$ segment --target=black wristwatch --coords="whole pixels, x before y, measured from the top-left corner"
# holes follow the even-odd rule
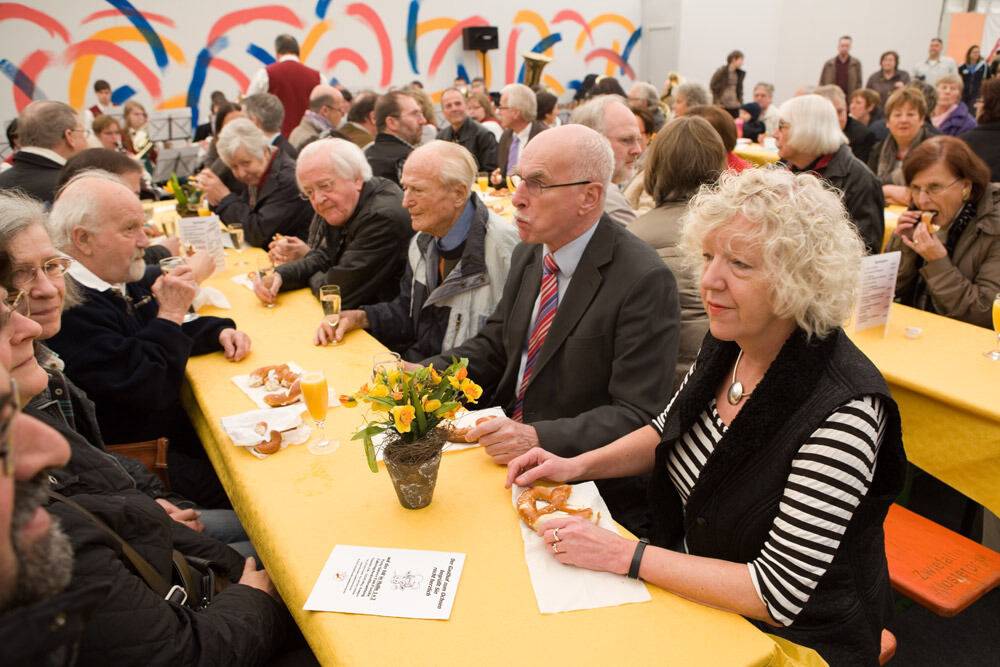
[[[638,542],[635,549],[630,567],[626,577],[633,579],[639,579],[639,571],[643,553],[645,548],[649,543],[648,538],[641,538]]]

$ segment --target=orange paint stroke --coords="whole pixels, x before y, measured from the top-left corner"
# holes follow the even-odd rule
[[[327,20],[322,20],[317,23],[309,32],[300,49],[300,59],[302,63],[306,63],[311,52],[321,37],[333,27],[332,23]]]
[[[18,3],[0,3],[0,21],[11,19],[21,19],[34,23],[47,31],[52,36],[58,35],[66,43],[70,43],[70,35],[66,28],[58,21],[45,13]]]
[[[610,59],[606,65],[605,76],[610,77],[614,76],[615,64]],[[612,43],[611,50],[616,53],[620,53],[620,44],[617,40],[613,40]]]
[[[508,39],[508,47],[506,55],[506,66],[505,83],[509,84],[515,82],[517,61],[516,59],[517,53],[517,41],[521,30],[517,28],[513,28]]]
[[[417,26],[417,35],[418,39],[429,32],[437,30],[449,30],[458,23],[458,19],[440,17],[419,22]]]
[[[349,48],[342,47],[333,50],[327,55],[324,61],[324,71],[328,72],[342,61],[348,61],[354,64],[362,74],[368,73],[368,65],[365,59],[356,51]]]
[[[85,24],[103,18],[107,18],[111,17],[120,18],[122,15],[120,11],[116,9],[109,9],[96,12],[83,19],[80,24]],[[161,23],[172,28],[176,27],[175,22],[170,18],[164,15],[145,12],[137,12],[148,21]]]
[[[590,21],[589,26],[592,30],[600,26],[608,23],[612,23],[620,25],[626,29],[630,36],[635,30],[635,26],[627,19],[623,16],[618,14],[602,14]],[[587,35],[587,32],[581,32],[575,45],[575,51],[579,52],[583,45],[584,40]]]
[[[545,85],[551,89],[554,94],[561,96],[565,91],[564,86],[557,80],[551,76],[543,74],[543,81]]]
[[[459,22],[452,27],[441,41],[433,55],[428,68],[428,76],[434,76],[448,50],[461,35],[462,31],[465,27],[480,26],[486,27],[490,24],[482,17],[477,15],[470,17]]]
[[[556,14],[551,23],[555,24],[564,21],[572,21],[580,25],[583,29],[581,36],[584,34],[588,36],[592,45],[595,43],[592,31],[589,25],[579,12],[572,10],[562,10]],[[581,46],[577,46],[576,51],[579,52]]]
[[[157,110],[162,110],[184,108],[187,106],[187,93],[183,93],[171,97],[165,100],[154,108]]]
[[[137,58],[124,49],[112,43],[99,40],[85,40],[71,45],[62,53],[62,62],[67,65],[84,56],[107,56],[117,61],[132,72],[147,89],[151,95],[154,106],[160,102],[162,95],[159,77]]]
[[[372,8],[365,4],[356,2],[349,5],[346,10],[346,15],[354,17],[366,25],[375,35],[379,45],[382,64],[382,71],[379,85],[385,87],[389,85],[392,77],[393,61],[392,46],[388,34],[380,17]]]
[[[41,50],[36,50],[25,58],[18,68],[31,82],[36,82],[42,70],[50,64],[55,58],[53,53]],[[14,85],[14,98],[16,107],[19,114],[32,100],[16,85]]]
[[[231,76],[240,88],[241,93],[246,91],[250,82],[249,78],[244,72],[229,61],[214,56],[209,64],[210,68],[216,69]],[[186,95],[185,97],[185,105],[186,103]]]
[[[288,24],[300,29],[304,27],[297,15],[289,8],[279,5],[268,5],[231,12],[218,19],[210,30],[206,43],[211,44],[220,36],[232,29],[259,20],[269,20]]]

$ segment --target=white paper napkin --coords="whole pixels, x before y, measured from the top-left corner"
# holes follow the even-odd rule
[[[216,288],[208,286],[204,286],[199,288],[192,303],[195,312],[205,305],[211,305],[221,309],[231,309],[231,304],[222,292]]]
[[[279,391],[285,391],[285,389],[279,390],[268,390],[265,386],[255,387],[250,387],[249,374],[235,376],[231,378],[234,383],[238,387],[260,408],[265,409],[274,409],[267,405],[263,400],[264,396]],[[290,370],[301,375],[305,371],[292,361],[285,362]],[[292,405],[298,405],[301,411],[301,394]]]
[[[502,417],[506,416],[502,408],[498,407],[494,407],[481,410],[469,411],[457,416],[451,423],[458,428],[464,428],[473,426],[477,420],[485,416],[493,416]],[[448,441],[442,449],[443,452],[458,451],[480,446],[478,442],[470,443],[459,443]],[[376,450],[376,461],[382,461],[382,447],[388,437],[384,432],[373,437],[372,440]]]
[[[282,431],[282,440],[281,449],[306,442],[311,434],[311,428],[303,424],[301,416],[303,407],[300,403],[288,406],[247,412],[222,418],[221,422],[224,430],[231,438],[235,446],[245,447],[252,454],[258,458],[265,458],[269,455],[259,453],[251,448],[269,438],[271,430]],[[259,422],[267,422],[267,436],[263,437],[254,429]]]
[[[231,278],[232,281],[252,291],[253,291],[253,285],[252,280],[248,277],[247,273],[239,273]]]
[[[651,597],[643,582],[608,572],[598,572],[559,563],[548,545],[520,519],[526,561],[540,613],[549,613],[614,606],[623,604],[650,601]],[[570,504],[577,507],[589,507],[600,513],[598,525],[611,531],[618,532],[605,503],[593,481],[573,485]],[[525,488],[514,485],[512,489],[512,503],[516,509],[516,501]]]

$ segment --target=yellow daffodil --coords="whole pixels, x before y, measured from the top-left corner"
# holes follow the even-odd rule
[[[442,406],[441,400],[435,399],[423,401],[422,406],[425,413],[432,413]]]
[[[408,433],[411,429],[411,424],[415,417],[415,409],[412,405],[392,406],[391,411],[397,432],[402,433]]]
[[[459,388],[464,394],[467,400],[474,403],[481,397],[483,392],[482,388],[471,380],[466,378],[462,380],[461,384]]]
[[[392,386],[396,385],[400,379],[400,372],[398,368],[394,368],[386,373],[386,377],[389,385]]]
[[[389,396],[389,388],[385,384],[377,383],[368,393],[368,395],[373,397],[382,398]]]
[[[433,368],[433,364],[429,366],[430,373],[430,377],[434,385],[438,385],[441,381],[441,377],[439,373]]]

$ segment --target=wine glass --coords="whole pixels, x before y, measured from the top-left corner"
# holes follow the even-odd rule
[[[165,276],[180,266],[186,265],[186,261],[183,257],[171,256],[159,260],[160,269]],[[186,312],[182,320],[183,324],[197,320],[200,316],[193,310],[193,306],[189,306],[188,312]]]
[[[341,297],[339,285],[323,285],[320,289],[320,301],[323,309],[324,317],[324,321],[328,322],[335,330],[339,321],[339,317],[341,306]]]
[[[338,449],[339,441],[332,441],[328,439],[325,430],[325,422],[329,403],[327,379],[322,371],[312,371],[303,374],[299,380],[302,393],[307,409],[319,432],[319,440],[309,442],[308,451],[313,454],[318,455],[329,454]]]
[[[381,373],[387,375],[391,370],[402,370],[402,364],[400,355],[396,352],[386,351],[388,352],[379,353],[373,356],[373,380],[377,378]]]
[[[275,268],[269,257],[257,260],[256,264],[258,277],[265,288],[271,289],[274,281]],[[276,300],[269,303],[264,303],[265,308],[273,308],[277,305]]]
[[[995,297],[992,306],[992,317],[994,329],[997,333],[997,340],[995,349],[985,351],[984,355],[990,359],[996,361],[1000,361],[1000,292]]]
[[[237,223],[229,224],[227,228],[233,247],[237,253],[241,255],[246,247],[245,242],[244,229],[242,224]],[[247,264],[247,262],[241,259],[235,264],[238,266],[243,266]]]

